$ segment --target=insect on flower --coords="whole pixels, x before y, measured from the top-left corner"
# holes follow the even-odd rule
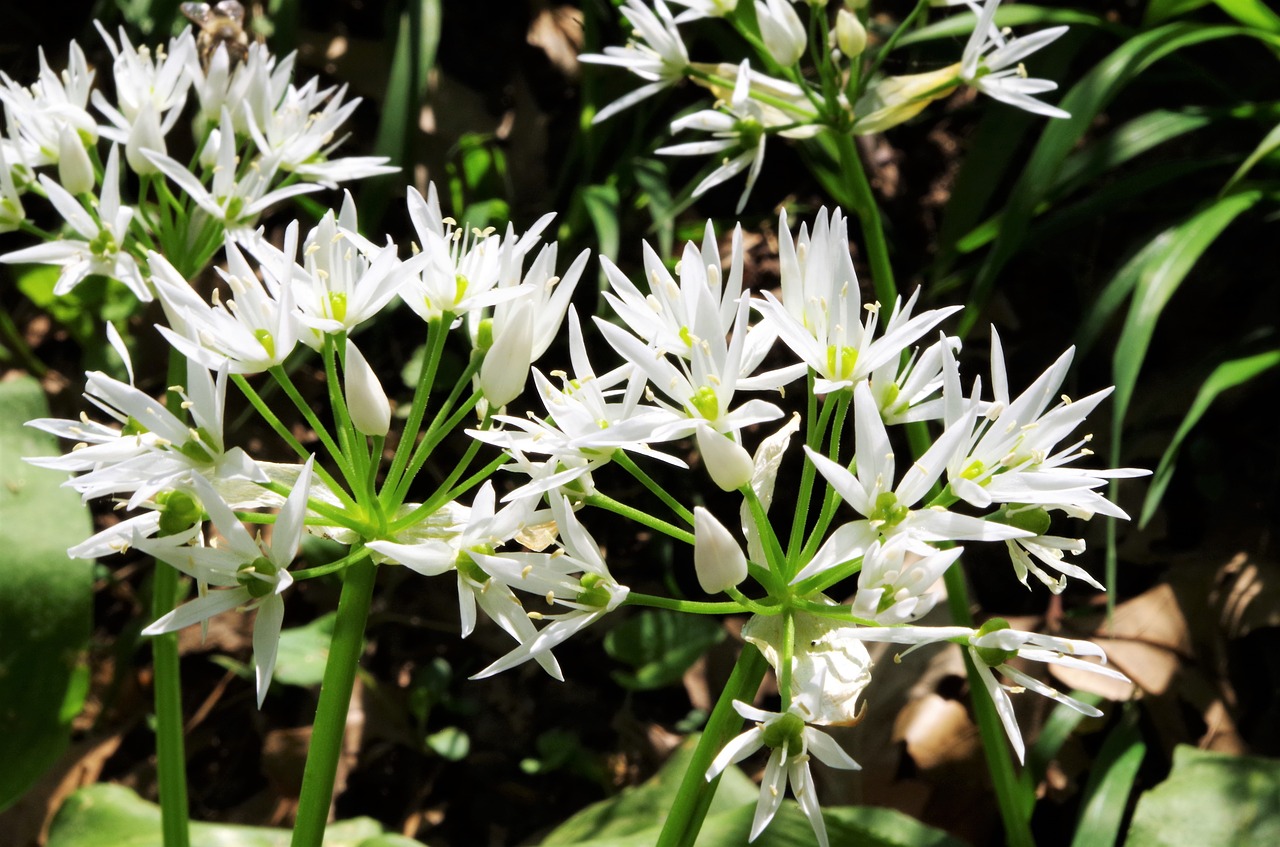
[[[247,57],[249,40],[244,28],[245,10],[239,0],[221,0],[211,7],[207,2],[185,2],[180,5],[181,13],[200,28],[197,38],[197,44],[202,67],[207,70],[211,60],[220,46],[225,46],[232,69]]]

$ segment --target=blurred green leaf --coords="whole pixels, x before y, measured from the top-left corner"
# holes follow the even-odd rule
[[[648,840],[636,843],[653,845],[656,835],[654,825],[661,822],[675,801],[685,771],[693,756],[697,737],[690,736],[655,775],[641,785],[625,789],[617,795],[589,806],[574,815],[550,833],[543,841],[542,845],[621,844],[624,837],[643,832]],[[730,767],[724,774],[711,807],[711,814],[736,808],[755,801],[759,790],[737,767]]]
[[[1229,192],[1257,163],[1280,147],[1280,124],[1276,124],[1239,167],[1223,188],[1222,194]]]
[[[1113,357],[1113,378],[1116,386],[1113,410],[1113,432],[1118,436],[1151,339],[1164,307],[1203,253],[1233,220],[1260,200],[1263,193],[1251,190],[1217,200],[1182,223],[1162,233],[1123,268],[1108,288],[1133,285],[1133,299]],[[1088,321],[1096,326],[1099,320],[1094,316]]]
[[[92,528],[89,513],[76,493],[62,486],[65,474],[28,465],[22,457],[59,455],[54,437],[22,424],[49,414],[43,391],[33,378],[20,378],[0,384],[0,546],[6,553],[0,560],[0,730],[0,810],[12,803],[51,765],[68,743],[71,719],[82,709],[89,674],[82,655],[91,634],[93,562],[68,559],[66,549],[88,537]]]
[[[704,617],[663,610],[646,610],[610,631],[605,639],[604,646],[607,653],[616,660],[632,666],[635,672],[612,671],[611,675],[621,686],[634,690],[659,688],[679,682],[685,671],[707,650],[726,636],[718,621]]]
[[[1004,266],[1020,248],[1029,230],[1035,210],[1051,191],[1063,162],[1076,146],[1101,110],[1135,78],[1156,61],[1185,47],[1232,36],[1254,37],[1272,46],[1280,43],[1280,37],[1234,26],[1209,26],[1178,21],[1138,34],[1122,44],[1084,76],[1058,104],[1071,114],[1070,118],[1048,122],[1025,169],[1012,190],[1004,212],[1004,223],[974,282],[967,306],[960,323],[959,334],[965,337],[977,322]]]
[[[163,847],[158,806],[140,798],[130,789],[115,784],[97,784],[76,792],[64,804],[53,821],[47,847]],[[288,847],[293,833],[286,829],[194,822],[190,831],[192,847]],[[323,847],[422,847],[421,843],[398,835],[384,833],[381,824],[370,818],[356,818],[330,824],[325,833]]]
[[[1108,735],[1097,757],[1090,767],[1090,775],[1084,791],[1084,801],[1071,847],[1112,847],[1117,841],[1138,770],[1147,750],[1137,726],[1136,710],[1129,708],[1124,718]]]
[[[1244,383],[1280,364],[1280,349],[1219,364],[1201,386],[1195,398],[1161,458],[1145,497],[1138,527],[1144,527],[1154,513],[1160,502],[1176,468],[1176,462],[1182,443],[1219,394]]]
[[[460,761],[466,758],[470,750],[470,739],[466,732],[456,727],[448,727],[429,735],[425,739],[426,747],[448,761]]]
[[[1244,25],[1254,27],[1275,33],[1280,33],[1280,16],[1260,0],[1213,0],[1224,12]]]
[[[1124,847],[1201,847],[1205,845],[1230,845],[1234,847],[1263,847],[1280,843],[1280,763],[1273,759],[1201,751],[1186,745],[1179,745],[1174,751],[1172,771],[1166,780],[1140,797]]]
[[[1059,703],[1054,708],[1040,730],[1035,742],[1028,751],[1026,771],[1036,783],[1044,778],[1049,763],[1053,761],[1076,728],[1087,716],[1064,703]],[[1104,699],[1100,696],[1089,692],[1076,690],[1069,693],[1073,699],[1095,707]]]
[[[303,626],[281,630],[273,678],[282,684],[306,687],[318,685],[322,682],[337,613],[328,613]]]
[[[1091,26],[1125,32],[1125,28],[1115,26],[1099,15],[1072,9],[1057,9],[1020,3],[1010,6],[1003,6],[997,11],[994,22],[999,27],[1028,25],[1062,25]],[[897,49],[933,40],[963,38],[973,31],[977,16],[971,12],[961,14],[951,15],[937,22],[921,27],[902,37],[897,44]]]

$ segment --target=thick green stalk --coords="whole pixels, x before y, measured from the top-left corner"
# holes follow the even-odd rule
[[[696,839],[719,782],[719,777],[708,782],[705,775],[718,752],[742,727],[742,719],[732,707],[733,700],[752,701],[766,670],[765,658],[754,646],[745,645],[703,731],[683,779],[675,803],[671,807],[655,847],[691,847]]]
[[[1035,843],[1030,827],[1030,814],[1033,804],[1024,800],[1025,787],[1014,770],[1004,729],[990,695],[978,674],[969,653],[965,649],[964,654],[972,703],[988,768],[996,793],[999,810],[1006,834],[1006,842],[1009,847],[1034,847]],[[958,563],[948,569],[945,575],[948,605],[954,622],[958,625],[973,626],[974,622],[969,606],[969,600],[963,572]]]
[[[854,211],[859,220],[863,237],[863,244],[872,272],[875,295],[884,308],[882,320],[886,318],[898,293],[889,256],[889,249],[878,207],[851,133],[838,129],[834,131],[839,151],[841,172],[848,176],[848,184],[856,203]]]
[[[179,655],[177,633],[165,633],[151,638],[153,659],[157,770],[164,847],[187,847],[189,839],[188,800],[186,777]],[[156,560],[153,581],[152,614],[154,620],[172,611],[178,598],[178,571],[167,564]]]
[[[359,661],[364,649],[364,632],[376,576],[376,566],[368,559],[350,566],[346,571],[321,689],[303,780],[291,847],[321,847],[331,805],[337,767],[342,748],[349,706]]]
[[[184,744],[184,724],[182,711],[180,665],[176,632],[153,636],[152,644],[157,764],[162,831],[165,847],[186,847],[189,843],[189,817]],[[173,610],[178,600],[178,570],[156,559],[153,579],[152,610],[153,619],[157,619]],[[168,383],[172,386],[180,384],[185,376],[185,358],[175,350],[171,350],[168,363]],[[182,399],[178,391],[168,391],[165,400],[167,408],[175,414],[180,412]]]

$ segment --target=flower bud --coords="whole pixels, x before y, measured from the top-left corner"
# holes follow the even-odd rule
[[[727,529],[704,507],[699,506],[694,509],[695,547],[694,554],[696,575],[703,591],[709,594],[717,594],[741,583],[747,577],[747,562],[740,546]]]
[[[360,433],[370,436],[384,436],[389,432],[391,412],[389,401],[376,375],[356,346],[348,339],[347,343],[344,374],[345,380],[345,397],[352,423]]]
[[[754,464],[750,455],[741,445],[710,427],[703,425],[696,430],[696,441],[704,465],[715,484],[723,490],[728,491],[736,490],[751,481],[754,469]]]
[[[159,115],[152,103],[146,102],[135,117],[126,142],[126,158],[133,171],[139,175],[150,175],[158,172],[158,168],[142,154],[142,150],[150,150],[162,154],[167,152],[164,135],[160,125]]]
[[[755,0],[755,8],[760,31],[766,47],[771,56],[782,66],[789,67],[795,64],[803,54],[807,45],[807,39],[804,27],[792,5],[786,0]]]
[[[77,195],[91,192],[95,186],[96,179],[92,163],[86,151],[84,143],[77,131],[69,125],[63,125],[59,138],[59,182],[70,194]]]
[[[487,351],[480,370],[480,383],[483,394],[494,409],[500,409],[518,396],[523,391],[532,361],[533,335],[533,321],[526,305],[511,311],[500,329],[494,333],[492,346]]]
[[[844,55],[849,58],[855,58],[861,55],[867,46],[867,33],[863,25],[855,14],[846,9],[841,9],[837,12],[835,33],[837,46]]]

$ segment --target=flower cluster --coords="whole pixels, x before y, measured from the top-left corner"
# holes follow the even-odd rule
[[[111,57],[111,97],[94,85],[98,72],[91,68],[79,43],[70,43],[68,68],[56,73],[41,54],[39,80],[25,86],[0,71],[0,102],[4,105],[5,127],[0,136],[0,232],[22,229],[45,238],[46,243],[0,255],[0,262],[61,265],[55,293],[65,295],[92,274],[123,281],[140,301],[152,300],[155,290],[147,250],[157,249],[190,275],[201,269],[218,249],[226,232],[248,239],[263,211],[284,199],[350,181],[397,171],[382,157],[334,157],[341,126],[359,105],[359,98],[347,100],[345,88],[321,88],[314,78],[300,87],[292,83],[294,55],[279,59],[260,44],[249,45],[242,61],[232,57],[224,44],[203,59],[189,28],[157,48],[133,45],[122,28],[116,38],[98,25]],[[66,226],[65,237],[56,240],[36,227],[22,201],[28,193],[45,197]],[[185,115],[191,119],[196,148],[174,155],[175,129]],[[141,193],[129,203],[120,193],[124,167],[140,178]],[[196,173],[180,162],[192,154],[200,165]]]
[[[855,272],[844,213],[825,209],[793,235],[785,212],[778,219],[780,282],[774,291],[747,287],[740,227],[722,244],[710,222],[671,267],[645,244],[642,284],[601,256],[611,317],[583,323],[570,303],[590,257],[584,250],[561,272],[558,244],[542,242],[550,214],[521,231],[469,228],[444,215],[434,187],[406,198],[412,245],[362,236],[351,195],[306,232],[294,221],[277,244],[251,224],[270,201],[383,170],[381,161],[331,159],[333,128],[351,113],[342,92],[289,83],[289,65],[253,45],[234,63],[223,48],[203,64],[188,32],[156,52],[112,41],[117,101],[91,92],[92,75],[75,45],[69,69],[25,89],[2,77],[9,135],[0,140],[0,221],[41,236],[22,210],[23,191],[43,193],[67,223],[69,237],[7,253],[0,260],[61,265],[64,292],[92,273],[112,277],[164,308],[163,334],[185,379],[160,402],[137,384],[126,340],[106,326],[126,378],[90,372],[84,395],[108,420],[36,420],[30,424],[76,443],[69,455],[34,462],[77,475],[67,483],[86,498],[117,498],[125,517],[70,551],[86,558],[137,548],[192,578],[198,597],[148,625],[147,634],[167,633],[229,610],[256,610],[253,646],[259,704],[268,693],[288,590],[297,581],[348,568],[402,567],[456,590],[463,638],[488,617],[515,645],[474,676],[484,678],[530,661],[562,680],[556,647],[625,604],[753,614],[742,634],[775,670],[783,704],[773,713],[738,700],[736,712],[755,724],[716,755],[706,778],[766,746],[770,752],[751,837],[770,824],[789,783],[821,844],[828,843],[809,763],[858,767],[820,727],[857,724],[873,668],[865,642],[918,645],[949,640],[968,650],[1019,757],[1024,751],[1009,695],[1032,690],[1089,715],[1098,712],[1028,674],[1017,658],[1119,676],[1091,643],[1015,630],[997,617],[976,628],[920,625],[937,601],[936,584],[974,542],[1003,544],[1017,579],[1061,592],[1069,577],[1101,587],[1077,561],[1084,540],[1050,533],[1056,518],[1128,517],[1099,491],[1108,481],[1145,472],[1081,467],[1089,437],[1075,434],[1108,391],[1073,400],[1059,394],[1072,360],[1068,350],[1024,391],[1011,390],[1001,340],[993,330],[989,385],[961,378],[959,340],[941,329],[956,308],[923,309],[918,295],[867,303]],[[619,581],[588,525],[598,510],[611,511],[692,547],[693,575],[704,592],[730,597],[714,605],[643,595]],[[801,85],[763,76],[743,63],[725,106],[684,120],[719,137],[701,151],[730,152],[733,133],[791,131],[820,113]],[[881,80],[863,93],[900,112],[965,81],[1013,102],[1036,90],[1001,70],[1053,36],[1013,41],[993,29],[994,0],[984,5],[964,60],[914,99],[893,101]],[[699,70],[688,62],[676,23],[731,12],[733,3],[685,1],[681,17],[629,0],[639,42],[604,55],[650,81],[623,105]],[[359,338],[399,302],[422,321],[422,354],[411,394],[394,415],[372,346]],[[287,464],[249,455],[225,424],[228,387],[234,385],[297,461]],[[792,67],[805,52],[805,30],[788,2],[756,2],[761,40],[777,64]],[[198,102],[199,176],[168,156],[166,136],[193,91]],[[633,476],[670,511],[661,518],[614,499],[596,485],[606,464]],[[343,558],[308,570],[293,569],[304,531],[347,545]],[[304,397],[289,373],[307,355],[320,359],[328,405]],[[730,526],[695,495],[708,480],[736,501]],[[641,466],[655,461],[692,476],[677,495]],[[220,250],[219,285],[206,297],[189,280]],[[284,419],[253,382],[268,378],[305,424]],[[568,325],[565,370],[535,367]],[[465,364],[450,387],[440,364],[448,344],[463,349]],[[126,165],[144,189],[137,206],[123,204],[119,187]],[[838,50],[858,54],[857,28],[837,15]],[[899,453],[903,425],[933,436],[914,454]],[[723,172],[759,168],[759,145],[730,159]],[[451,452],[442,480],[419,473],[445,444]],[[786,391],[803,394],[811,417],[785,416]],[[780,478],[786,479],[789,516],[774,509]],[[113,141],[99,174],[97,137]],[[273,524],[270,534],[252,534],[244,524]]]
[[[993,25],[1000,0],[952,0],[934,5],[967,5],[978,19],[959,61],[940,69],[912,75],[888,75],[878,72],[887,46],[868,51],[867,3],[847,2],[832,15],[825,2],[800,3],[796,0],[754,0],[754,22],[739,11],[739,0],[671,0],[687,9],[675,16],[662,0],[628,0],[621,9],[633,28],[632,38],[624,47],[607,46],[602,54],[581,55],[581,61],[623,67],[646,82],[599,111],[594,120],[601,121],[686,79],[708,89],[716,98],[715,106],[676,119],[669,124],[672,135],[689,129],[710,134],[710,139],[663,146],[655,152],[667,155],[714,155],[721,160],[694,188],[695,197],[745,171],[748,177],[737,208],[740,213],[761,171],[768,137],[809,138],[827,129],[841,135],[877,133],[915,117],[930,104],[966,84],[999,101],[1048,117],[1069,117],[1068,113],[1034,97],[1057,88],[1051,80],[1029,78],[1021,61],[1065,33],[1067,27],[1054,27],[1017,39]],[[704,18],[725,18],[757,50],[756,67],[747,59],[735,65],[691,62],[678,25]],[[804,7],[813,19],[807,27],[796,8]],[[819,33],[820,43],[810,43],[811,33]],[[808,56],[813,67],[800,67]]]

